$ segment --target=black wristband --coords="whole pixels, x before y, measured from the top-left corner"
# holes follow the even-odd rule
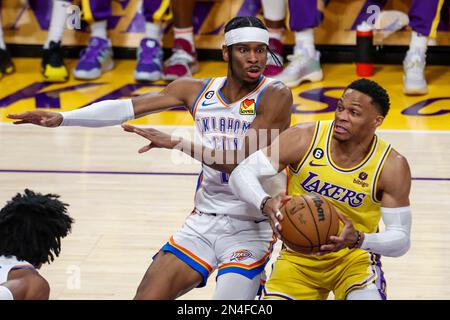
[[[263,211],[265,205],[268,200],[272,198],[269,196],[265,196],[267,197],[263,198],[262,202],[261,200],[260,210],[263,215],[265,215]]]
[[[359,244],[361,240],[361,233],[360,231],[356,231],[357,233],[357,238],[355,242],[352,246],[349,247],[349,249],[353,249],[359,246]]]

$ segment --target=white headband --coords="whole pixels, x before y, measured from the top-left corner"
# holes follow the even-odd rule
[[[238,43],[247,42],[260,42],[269,45],[269,34],[267,30],[261,28],[253,27],[241,27],[243,28],[234,29],[229,31],[225,33],[225,45],[228,46]]]

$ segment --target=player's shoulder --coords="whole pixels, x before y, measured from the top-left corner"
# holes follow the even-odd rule
[[[300,133],[313,135],[314,132],[317,125],[317,122],[301,122],[303,123],[298,123],[291,127],[292,130]]]
[[[49,298],[50,288],[48,281],[35,269],[25,268],[27,269],[16,269],[11,272],[8,281],[8,286],[12,291],[16,299],[20,300],[24,299],[31,300],[43,300]]]
[[[411,174],[409,164],[405,156],[400,153],[395,149],[391,149],[391,150],[387,158],[382,170],[381,178],[387,179],[391,179],[406,178],[410,179]]]
[[[270,79],[264,91],[266,95],[274,95],[278,97],[283,97],[292,98],[292,91],[282,82],[278,80],[271,79],[271,82]]]
[[[166,86],[165,91],[177,97],[181,100],[189,104],[199,95],[208,83],[210,79],[199,79],[187,77],[183,77],[175,80]]]
[[[177,79],[172,82],[171,83],[172,86],[189,88],[202,87],[209,82],[212,78],[198,78],[200,79],[189,77],[182,77]]]
[[[387,159],[386,164],[397,167],[399,166],[403,167],[408,166],[408,162],[405,156],[398,152],[396,149],[392,148]]]
[[[290,110],[293,103],[293,99],[291,90],[280,81],[272,81],[266,85],[261,94],[258,109],[258,113],[265,113],[283,115],[290,116]],[[276,108],[272,107],[276,105]]]
[[[36,271],[35,273],[31,273],[26,276],[25,279],[28,283],[28,286],[27,299],[38,300],[45,300],[49,299],[50,291],[50,286],[47,280],[41,275]]]
[[[33,284],[32,286],[34,299],[38,300],[42,300],[49,299],[50,291],[50,286],[48,282],[43,276],[38,273],[33,277]]]
[[[296,141],[303,143],[310,140],[310,138],[311,140],[315,130],[316,122],[305,122],[303,123],[298,123],[294,125],[287,129],[284,133],[285,135],[294,136],[296,137]]]

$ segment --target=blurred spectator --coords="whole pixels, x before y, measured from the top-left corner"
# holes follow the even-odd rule
[[[193,15],[196,0],[171,0],[171,4],[173,13],[174,35],[174,42],[171,56],[165,61],[162,79],[171,81],[184,76],[191,76],[199,70],[199,65],[193,37]]]
[[[263,10],[264,20],[269,32],[269,46],[271,50],[282,65],[284,52],[282,44],[285,27],[286,6],[285,1],[275,0],[261,0]],[[268,57],[267,65],[263,75],[273,77],[279,74],[283,71],[283,66],[278,64],[270,53]]]
[[[13,73],[15,71],[15,67],[10,55],[6,47],[3,36],[3,29],[1,15],[1,10],[0,13],[0,80],[4,75]]]
[[[409,49],[403,62],[404,74],[403,79],[404,89],[404,93],[408,95],[423,95],[428,93],[428,88],[424,73],[426,62],[426,52],[429,39],[435,39],[440,18],[441,11],[444,1],[440,0],[433,0],[427,1],[417,0],[413,0],[409,12],[409,25],[412,29],[412,31]]]
[[[321,20],[321,14],[318,8],[317,0],[289,0],[289,9],[290,13],[289,22],[290,30],[295,32],[295,43],[293,53],[286,58],[290,62],[284,71],[273,77],[283,82],[289,87],[295,87],[305,81],[309,81],[313,82],[322,80],[323,74],[320,63],[320,53],[316,50],[314,40],[314,28],[320,24]],[[276,1],[281,6],[282,1]]]
[[[111,42],[107,34],[107,19],[112,15],[111,0],[82,0],[82,8],[85,20],[90,24],[91,34],[88,46],[82,51],[79,61],[74,71],[74,76],[78,79],[91,80],[100,77],[102,73],[111,70],[114,66],[112,46]]]
[[[61,47],[61,43],[66,25],[67,10],[71,2],[70,0],[53,0],[53,4],[50,24],[47,39],[43,47],[44,50],[41,65],[41,70],[44,80],[50,82],[64,82],[68,80],[69,76],[69,72],[64,62],[63,52]]]

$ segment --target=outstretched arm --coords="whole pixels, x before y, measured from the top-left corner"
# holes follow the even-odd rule
[[[65,112],[49,112],[40,110],[36,110],[18,114],[9,114],[8,118],[16,120],[13,124],[23,124],[28,123],[47,127],[70,126],[99,127],[117,125],[132,119],[142,117],[149,114],[159,112],[181,106],[187,106],[191,104],[204,84],[204,80],[182,78],[171,83],[160,92],[147,94],[132,99],[110,100],[106,100],[89,105],[83,108]]]
[[[231,173],[236,166],[245,158],[257,150],[265,147],[283,131],[289,127],[291,118],[292,94],[288,88],[280,83],[275,83],[266,89],[261,99],[256,116],[251,125],[244,139],[242,150],[213,150],[201,145],[198,145],[188,139],[173,137],[154,129],[142,129],[128,125],[123,126],[126,131],[136,133],[151,141],[149,145],[145,146],[138,151],[145,152],[155,147],[173,149],[177,149],[183,152],[201,162],[219,171]],[[262,134],[263,129],[266,134]]]
[[[286,166],[295,164],[306,154],[314,129],[314,124],[309,123],[293,127],[285,131],[267,148],[256,152],[240,163],[230,176],[229,184],[234,194],[242,200],[251,204],[262,211],[262,213],[270,217],[272,226],[278,237],[280,237],[277,226],[279,220],[283,220],[278,211],[284,201],[289,198],[282,194],[272,197],[262,187],[261,180],[263,177],[272,176],[283,170]]]

